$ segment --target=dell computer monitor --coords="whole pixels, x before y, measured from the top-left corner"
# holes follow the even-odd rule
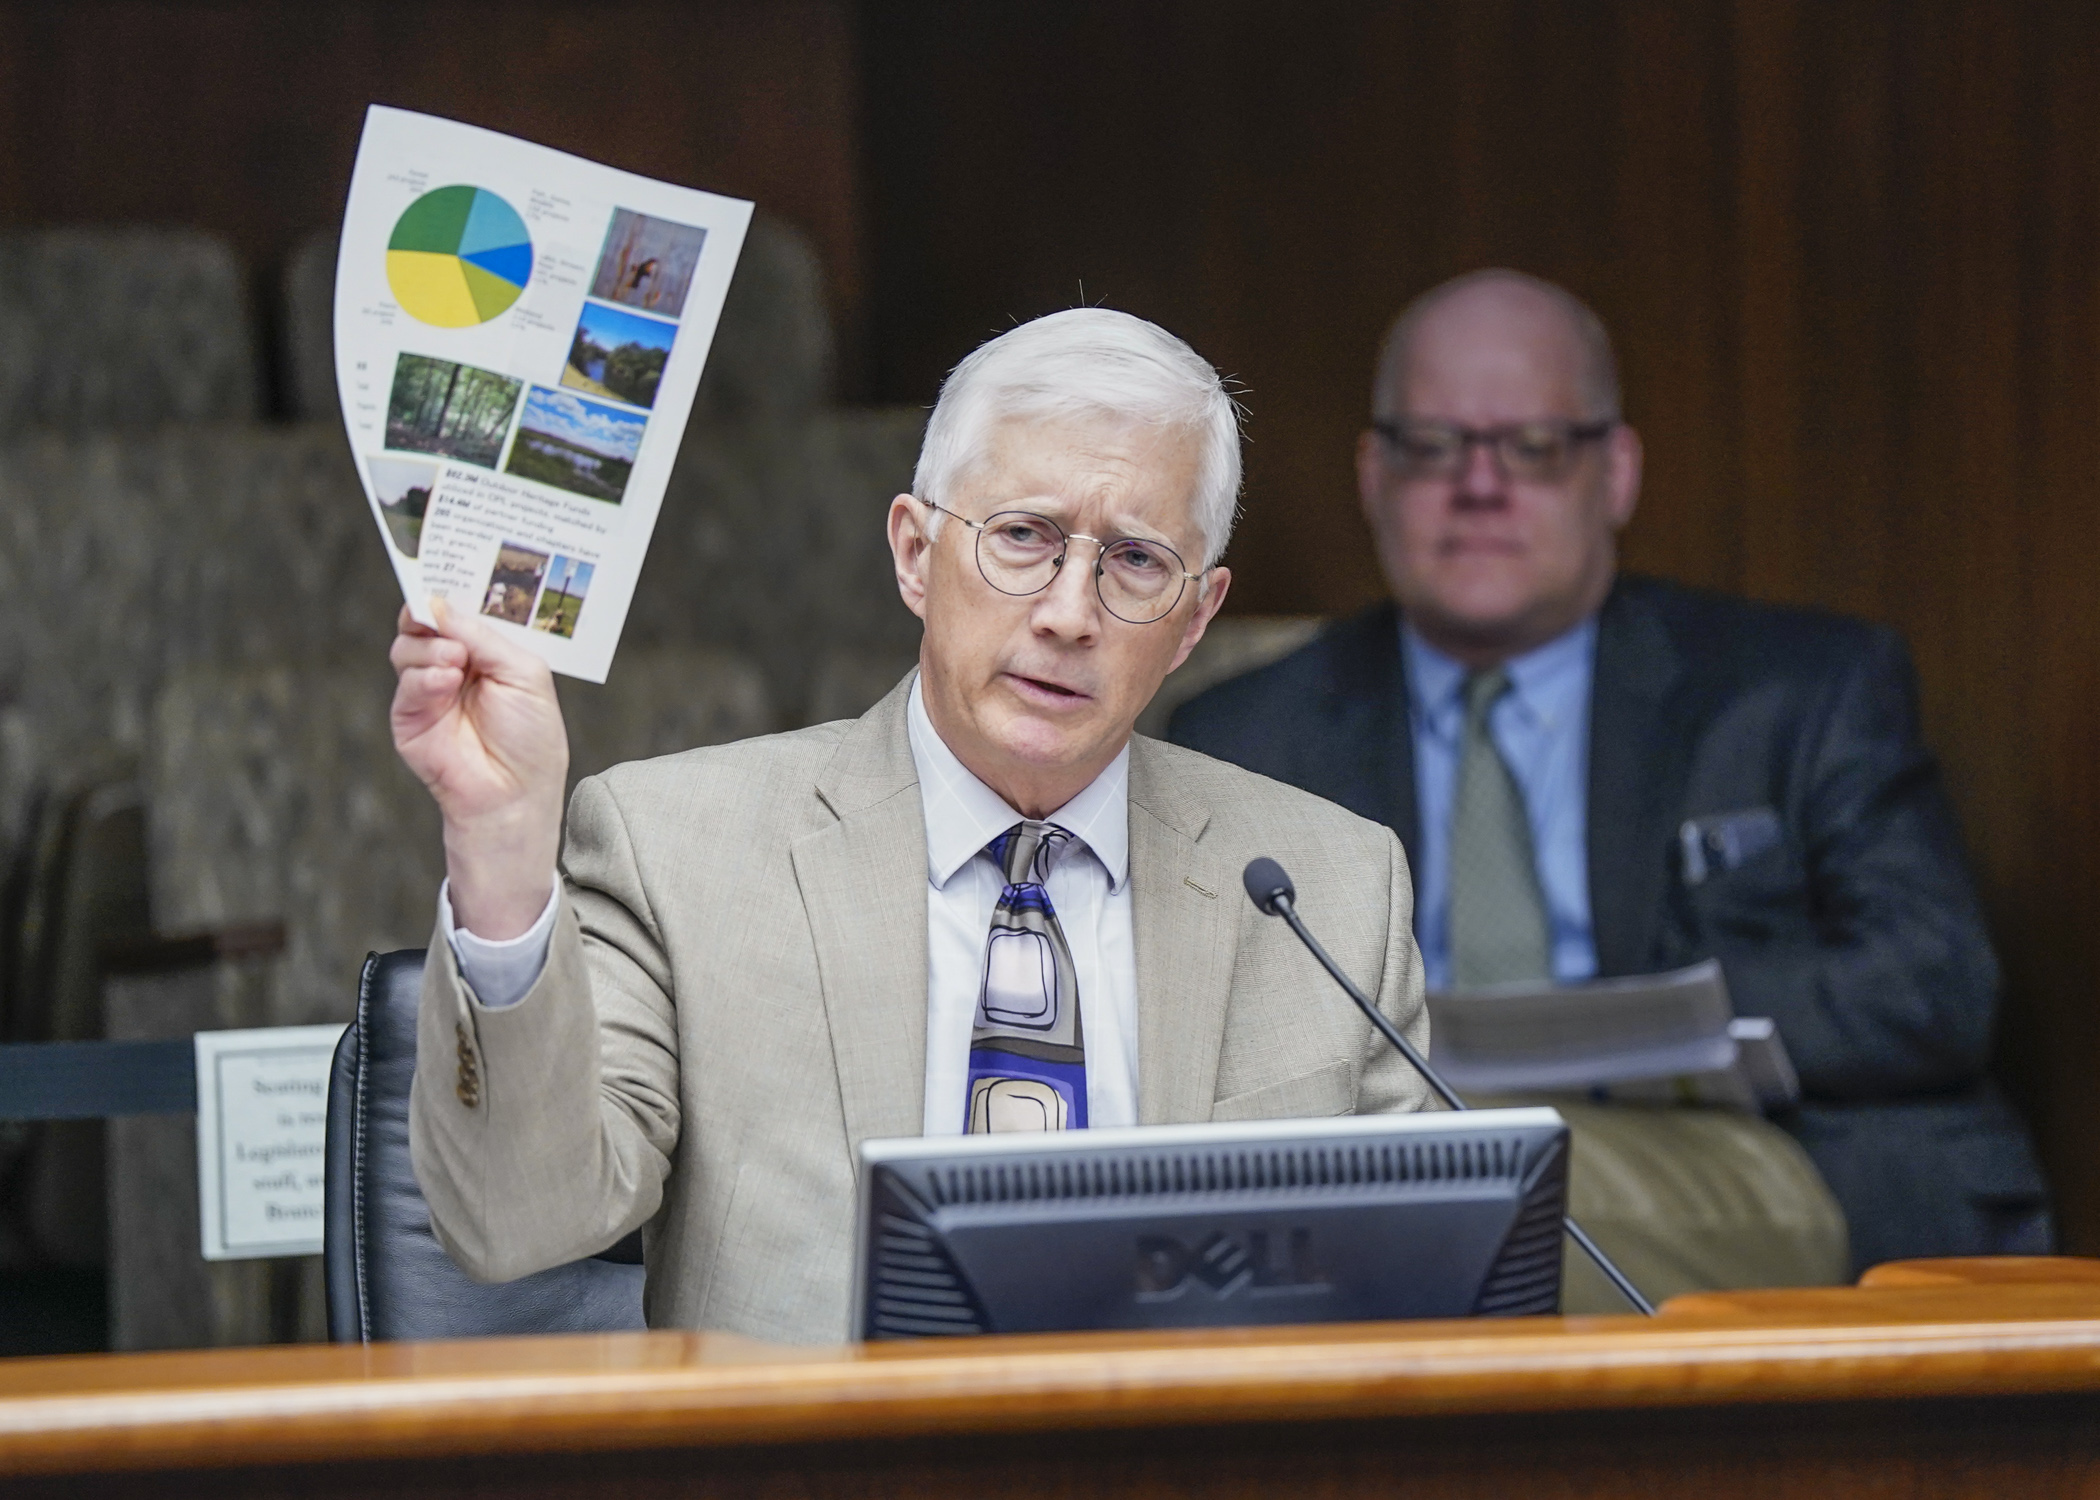
[[[1569,1130],[1553,1109],[1527,1108],[865,1142],[861,1150],[854,1327],[863,1339],[1553,1313],[1559,1309]]]

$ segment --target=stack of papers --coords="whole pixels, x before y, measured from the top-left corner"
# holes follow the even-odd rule
[[[1719,962],[1710,960],[1673,972],[1564,986],[1528,983],[1429,995],[1433,1062],[1459,1093],[1581,1092],[1627,1102],[1696,1104],[1754,1111],[1786,1107],[1799,1100],[1799,1082],[1772,1020],[1734,1017]]]

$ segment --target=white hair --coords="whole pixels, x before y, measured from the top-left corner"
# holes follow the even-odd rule
[[[1189,432],[1204,445],[1191,506],[1206,549],[1199,568],[1208,569],[1223,554],[1236,517],[1241,474],[1239,409],[1216,370],[1181,339],[1143,318],[1104,308],[1078,308],[1029,321],[980,346],[955,367],[944,382],[928,426],[913,479],[914,493],[925,500],[951,504],[951,486],[982,454],[989,427],[999,419],[1107,417]]]

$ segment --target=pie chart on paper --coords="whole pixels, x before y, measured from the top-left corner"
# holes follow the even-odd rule
[[[413,318],[438,327],[463,328],[487,322],[509,309],[525,290],[533,264],[533,247],[522,219],[506,200],[487,190],[466,184],[434,188],[414,201],[399,217],[388,245],[386,263],[388,281],[397,303]]]

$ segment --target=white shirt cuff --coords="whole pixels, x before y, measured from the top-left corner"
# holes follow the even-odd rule
[[[510,940],[490,941],[456,926],[449,896],[449,878],[441,886],[438,901],[440,926],[455,955],[461,975],[485,1009],[513,1006],[527,994],[544,969],[558,908],[560,883],[557,877],[543,912],[528,931]]]

